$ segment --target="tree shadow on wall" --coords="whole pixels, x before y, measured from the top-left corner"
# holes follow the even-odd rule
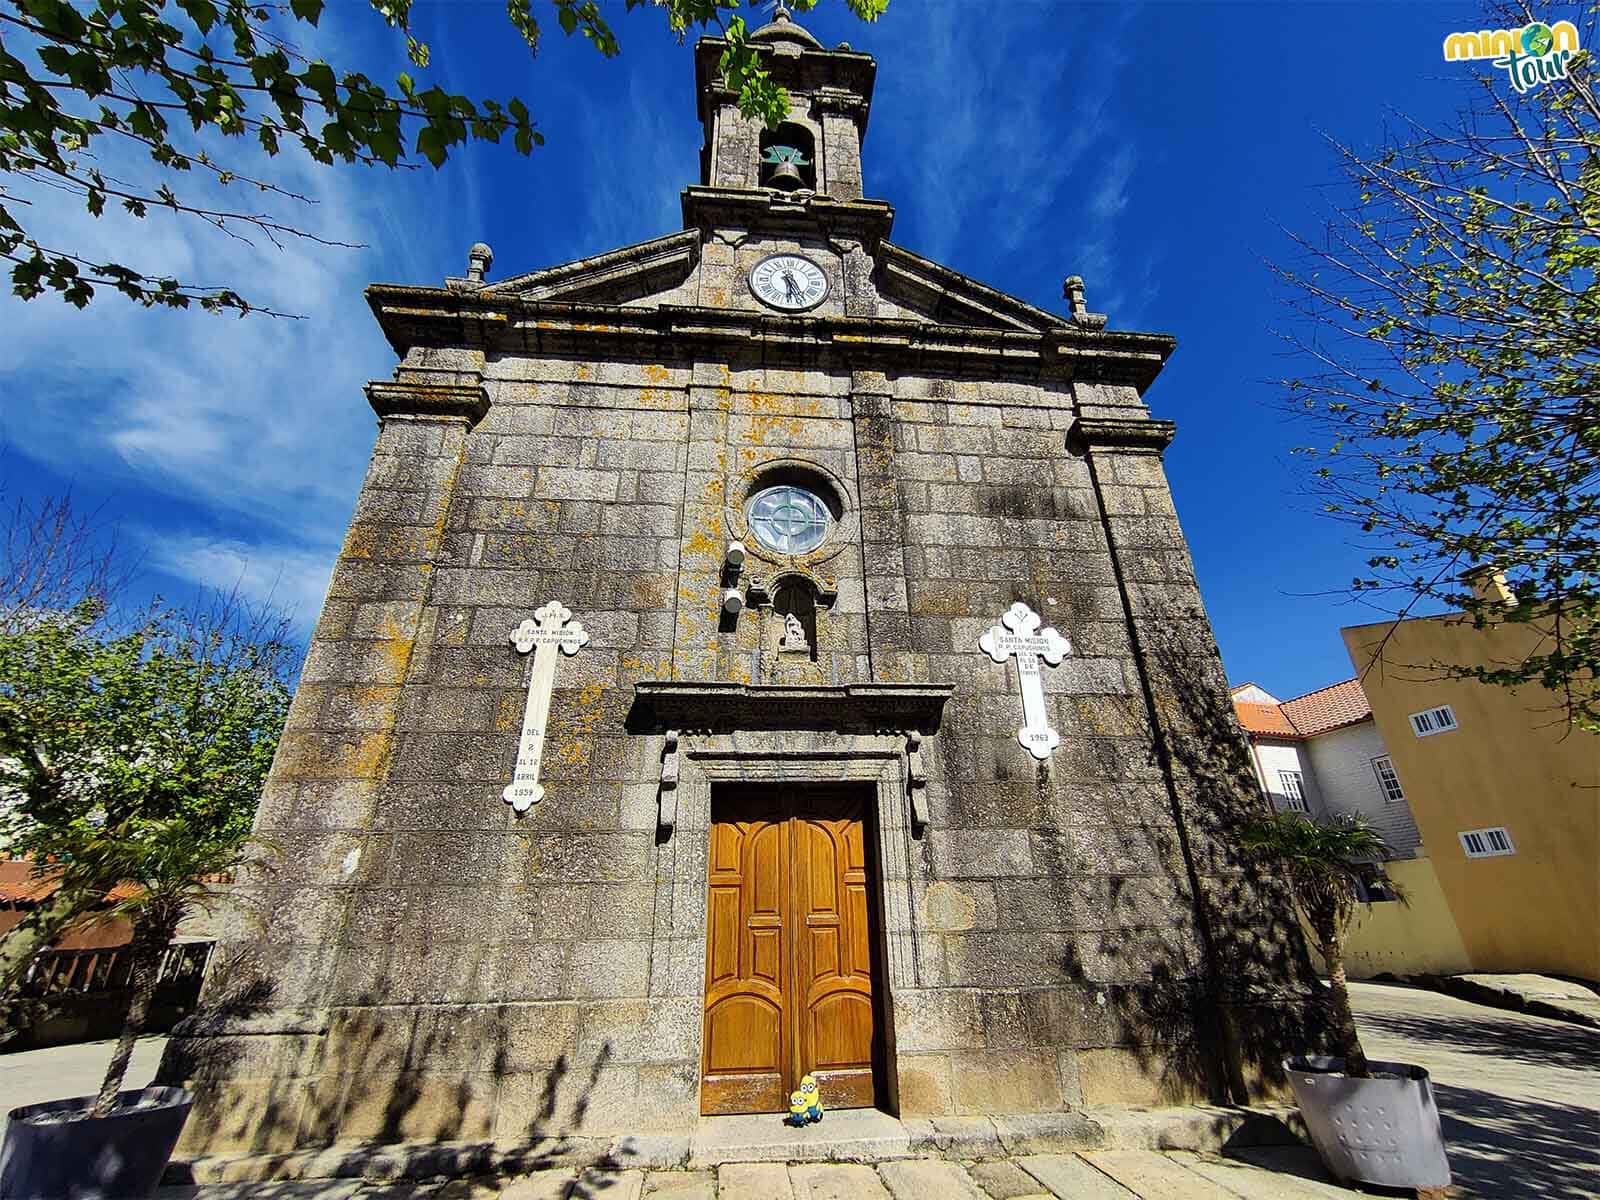
[[[383,972],[370,988],[322,1016],[275,1005],[271,947],[257,942],[232,946],[215,960],[204,1007],[179,1028],[163,1061],[157,1082],[188,1083],[200,1097],[184,1139],[203,1146],[219,1141],[264,1156],[258,1167],[263,1179],[289,1179],[304,1167],[290,1158],[317,1152],[317,1174],[421,1179],[443,1177],[505,1182],[516,1176],[557,1167],[590,1166],[573,1197],[597,1196],[618,1184],[631,1150],[608,1134],[584,1133],[595,1092],[614,1054],[606,1041],[586,1069],[577,1070],[567,1052],[533,1070],[513,1071],[515,1059],[504,1007],[495,1004],[427,1005],[394,1001],[405,993]],[[506,1105],[522,1110],[511,1125]]]
[[[1110,815],[1112,848],[1159,863],[1160,876],[1112,876],[1106,933],[1081,936],[1064,961],[1067,975],[1094,993],[1121,1048],[1133,1054],[1166,1100],[1205,1098],[1221,1103],[1242,1103],[1282,1093],[1287,1083],[1280,1062],[1288,1054],[1319,1051],[1330,1044],[1324,989],[1317,980],[1286,888],[1236,850],[1236,829],[1264,809],[1209,628],[1199,613],[1135,592],[1135,611],[1156,609],[1156,619],[1140,618],[1139,634],[1150,687],[1142,722],[1147,729],[1152,706],[1161,730],[1148,763],[1124,765],[1120,778],[1140,774],[1163,792],[1164,823],[1149,829],[1120,823]],[[1152,888],[1164,888],[1171,899],[1168,915],[1153,920]],[[1149,978],[1137,984],[1110,987],[1104,980],[1130,978],[1143,970]]]

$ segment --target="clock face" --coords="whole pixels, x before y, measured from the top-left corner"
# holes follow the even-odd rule
[[[751,271],[749,281],[752,293],[764,303],[772,307],[789,311],[802,311],[820,304],[828,295],[829,283],[827,276],[817,264],[802,256],[793,254],[776,254],[761,260]]]

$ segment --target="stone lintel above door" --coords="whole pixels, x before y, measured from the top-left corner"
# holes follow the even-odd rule
[[[714,681],[680,682],[638,682],[627,724],[629,732],[657,734],[672,731],[728,733],[746,730],[823,730],[840,734],[900,732],[914,732],[925,737],[938,733],[945,703],[955,691],[953,685],[881,683],[830,686],[746,684]]]

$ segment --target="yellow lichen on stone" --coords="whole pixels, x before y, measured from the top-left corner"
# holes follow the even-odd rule
[[[494,722],[496,731],[506,731],[519,727],[522,716],[522,710],[525,699],[515,695],[502,696],[498,704]]]
[[[399,683],[404,681],[415,644],[415,632],[403,630],[393,616],[386,616],[376,648],[387,664],[389,676]]]

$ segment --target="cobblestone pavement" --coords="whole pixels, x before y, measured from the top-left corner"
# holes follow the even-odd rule
[[[156,1200],[524,1200],[940,1200],[1316,1200],[1358,1195],[1328,1183],[1311,1150],[1275,1148],[1249,1152],[1250,1162],[1182,1152],[1100,1151],[1066,1155],[1037,1155],[967,1164],[927,1159],[904,1159],[876,1165],[741,1163],[701,1171],[563,1170],[541,1172],[515,1180],[382,1186],[354,1181],[230,1184],[161,1189]]]

